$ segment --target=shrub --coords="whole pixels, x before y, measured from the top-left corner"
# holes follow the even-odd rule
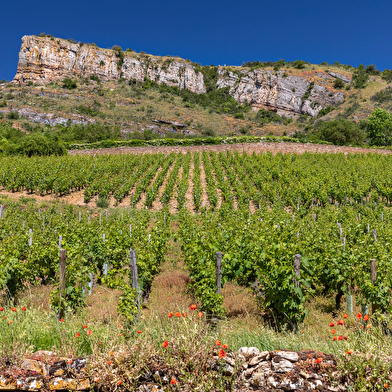
[[[7,118],[12,120],[16,120],[19,119],[19,113],[16,111],[11,111],[7,114]]]
[[[384,79],[387,83],[391,83],[392,81],[392,70],[388,69],[386,69],[382,72],[381,76],[383,80]]]
[[[109,204],[109,202],[108,198],[103,197],[100,195],[99,194],[98,201],[97,199],[96,204],[97,208],[108,208]]]
[[[2,100],[4,101],[0,102],[0,107],[6,107],[7,105],[7,104],[6,100]]]
[[[282,123],[284,120],[284,118],[275,113],[275,112],[262,109],[260,109],[257,113],[255,117],[255,120],[262,125],[273,122],[274,123]]]
[[[320,140],[324,140],[332,143],[336,145],[359,144],[363,142],[365,138],[365,132],[361,129],[360,125],[350,121],[346,119],[337,119],[330,121],[321,121],[317,124],[315,128],[314,133]]]
[[[381,108],[378,108],[373,111],[372,115],[368,119],[368,133],[371,143],[371,144],[381,146],[390,146],[392,142],[392,114]]]
[[[358,89],[363,88],[365,87],[369,79],[369,74],[367,73],[363,64],[360,64],[356,70],[354,72],[352,77],[353,81],[354,88]]]
[[[301,60],[298,60],[291,62],[292,67],[298,69],[304,69],[307,63],[306,61]]]
[[[63,88],[66,88],[70,90],[75,89],[77,88],[77,84],[76,80],[73,79],[68,77],[65,77],[62,82],[63,84]]]
[[[333,87],[336,89],[340,89],[344,87],[345,85],[345,84],[342,79],[338,78],[336,78],[334,82]]]
[[[372,96],[371,99],[373,102],[382,103],[388,102],[392,102],[392,87],[388,87],[385,89],[380,91]]]
[[[100,80],[98,76],[96,75],[91,75],[90,78],[90,80],[97,81],[95,82],[100,83]]]

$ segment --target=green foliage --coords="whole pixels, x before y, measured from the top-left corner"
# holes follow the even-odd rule
[[[363,88],[367,85],[369,78],[369,74],[366,70],[363,64],[360,64],[353,74],[352,77],[354,88],[359,89]]]
[[[206,86],[207,93],[212,92],[217,89],[216,83],[217,85],[218,75],[218,67],[217,67],[213,65],[209,66],[203,66],[201,69],[202,75],[203,73],[205,88]]]
[[[365,72],[370,75],[380,75],[381,73],[381,71],[377,70],[375,65],[373,64],[369,65],[365,67]]]
[[[337,119],[329,121],[321,121],[317,124],[315,128],[314,133],[320,140],[325,140],[331,142],[336,145],[343,145],[352,144],[357,145],[363,142],[365,138],[365,132],[361,129],[360,125],[345,119]]]
[[[328,106],[328,107],[321,109],[318,114],[317,117],[318,118],[322,117],[326,115],[335,109],[334,108],[333,106]]]
[[[7,118],[11,120],[15,120],[19,119],[19,113],[16,111],[12,111],[12,110],[7,114]]]
[[[6,100],[4,100],[0,102],[0,107],[6,107],[7,105],[7,104]]]
[[[314,82],[312,80],[309,85],[305,93],[302,97],[302,102],[305,102],[309,97],[314,86]]]
[[[75,89],[77,88],[77,84],[76,80],[73,79],[68,77],[65,77],[62,82],[63,84],[63,88],[67,88],[69,90]]]
[[[368,119],[368,135],[370,139],[371,144],[381,146],[390,146],[392,142],[392,114],[381,108],[378,108],[373,111],[372,115]]]
[[[386,69],[382,72],[381,76],[383,80],[384,79],[387,83],[391,83],[392,81],[392,70],[388,69]]]
[[[90,80],[96,81],[97,83],[101,83],[101,82],[98,76],[96,75],[91,75],[90,78]]]
[[[117,45],[116,45],[112,47],[112,51],[113,50],[115,54],[118,59],[117,68],[120,70],[122,67],[124,60],[125,56],[123,51],[121,47]]]
[[[262,109],[259,109],[255,117],[255,121],[256,121],[260,123],[260,125],[264,125],[270,123],[283,123],[285,119],[285,118],[280,116],[273,111],[266,110]]]
[[[336,89],[340,89],[344,88],[345,85],[342,79],[338,78],[337,77],[334,81],[333,87]]]
[[[307,64],[309,64],[305,61],[301,60],[295,60],[297,61],[293,61],[291,64],[292,67],[298,69],[304,69],[306,65]]]
[[[102,197],[101,194],[98,198],[97,202],[96,200],[96,205],[98,208],[102,208],[105,209],[109,207],[109,201],[106,197]]]
[[[387,103],[392,103],[392,87],[387,87],[387,88],[378,92],[371,97],[371,101],[376,102],[380,104]]]

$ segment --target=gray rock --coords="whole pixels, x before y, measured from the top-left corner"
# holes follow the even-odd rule
[[[260,350],[258,348],[254,347],[241,347],[238,352],[239,354],[244,356],[247,359],[253,358],[255,356],[260,354]]]
[[[299,360],[299,356],[297,352],[289,351],[276,351],[272,354],[274,358],[276,357],[280,357],[287,360],[291,362],[298,362]]]
[[[351,83],[352,79],[345,76],[339,73],[334,72],[330,71],[327,73],[333,77],[341,79],[344,83]]]
[[[263,351],[258,355],[252,358],[249,362],[249,366],[254,366],[263,361],[267,360],[269,357],[269,352],[267,351]]]
[[[285,373],[290,371],[293,370],[293,366],[292,362],[289,361],[280,357],[274,357],[272,361],[272,368],[275,372],[280,373]]]

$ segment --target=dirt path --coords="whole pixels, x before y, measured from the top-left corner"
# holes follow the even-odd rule
[[[319,153],[370,153],[391,154],[392,150],[374,149],[369,149],[365,148],[327,145],[303,143],[283,143],[262,142],[260,143],[253,143],[233,144],[229,145],[225,144],[218,145],[196,146],[163,146],[155,147],[151,146],[145,147],[128,147],[108,148],[85,150],[70,150],[68,154],[72,155],[117,154],[141,154],[162,153],[169,154],[173,152],[186,154],[189,151],[193,152],[212,151],[218,152],[223,151],[234,151],[252,153],[272,152],[273,153],[296,153],[301,154],[306,152]]]

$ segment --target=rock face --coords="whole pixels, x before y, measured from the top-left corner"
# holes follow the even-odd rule
[[[122,77],[127,80],[134,79],[141,82],[147,77],[160,84],[164,83],[168,85],[190,90],[195,93],[205,93],[204,81],[202,73],[197,73],[191,64],[185,62],[173,61],[168,60],[162,63],[155,58],[124,52],[123,63],[113,50],[101,49],[93,45],[84,45],[68,42],[67,40],[33,36],[23,36],[19,57],[18,70],[14,80],[20,83],[31,81],[42,84],[60,80],[67,76],[81,75],[87,77],[94,75],[98,76],[102,81],[115,80]]]
[[[185,89],[197,94],[206,93],[203,73],[190,62],[178,59],[153,56],[131,52],[122,52],[122,60],[114,50],[102,49],[92,45],[71,43],[66,40],[33,36],[23,36],[19,57],[18,70],[14,80],[17,84],[32,81],[39,84],[44,84],[76,75],[87,77],[96,75],[103,81],[120,79],[143,81],[146,77],[158,83]],[[283,71],[275,71],[260,69],[250,70],[245,68],[235,72],[223,67],[218,67],[218,75],[217,88],[228,88],[231,96],[239,102],[250,104],[255,111],[261,108],[275,111],[280,115],[291,117],[303,114],[315,116],[325,107],[335,105],[344,100],[344,93],[332,91],[322,85],[328,75],[323,73],[315,79],[320,79],[320,84],[313,82],[302,76],[290,75]],[[344,76],[336,74],[343,80]]]

